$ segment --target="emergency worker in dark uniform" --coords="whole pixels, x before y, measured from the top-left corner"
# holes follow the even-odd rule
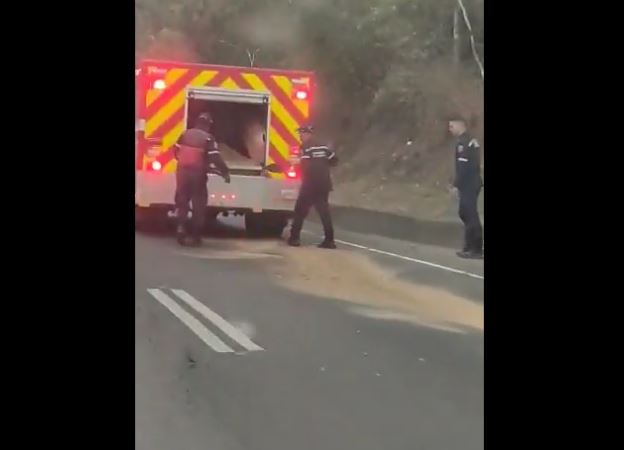
[[[335,249],[334,232],[328,201],[332,186],[330,167],[335,166],[338,161],[335,152],[331,151],[328,146],[317,141],[313,135],[313,127],[308,125],[298,128],[302,143],[300,153],[302,182],[298,198],[295,206],[293,223],[288,244],[292,246],[300,246],[300,235],[303,223],[311,207],[315,207],[321,219],[325,236],[324,241],[317,247],[331,249]]]
[[[457,139],[455,149],[455,174],[454,187],[459,199],[459,215],[465,227],[463,250],[457,253],[460,258],[479,259],[483,258],[483,233],[477,205],[479,195],[483,185],[480,168],[480,144],[468,132],[465,119],[457,118],[449,121],[449,131]]]
[[[201,245],[201,234],[204,225],[208,200],[207,183],[208,169],[211,163],[219,170],[226,183],[230,182],[229,170],[219,153],[217,142],[211,133],[212,119],[211,115],[205,112],[200,114],[194,127],[185,131],[179,139],[175,147],[175,155],[177,162],[175,203],[177,211],[177,238],[179,245],[186,245],[187,233],[191,238],[191,245],[197,246]],[[192,203],[192,219],[188,230],[185,228],[189,209],[189,203]]]

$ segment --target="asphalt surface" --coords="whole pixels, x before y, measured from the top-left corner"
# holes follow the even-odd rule
[[[293,250],[278,240],[250,240],[235,228],[218,227],[200,250],[181,250],[168,234],[136,235],[135,349],[136,353],[136,448],[140,450],[464,450],[483,449],[483,261],[459,261],[452,250],[400,241],[384,237],[338,230],[339,251],[317,250],[312,244],[319,242],[317,224],[307,224],[303,248]]]

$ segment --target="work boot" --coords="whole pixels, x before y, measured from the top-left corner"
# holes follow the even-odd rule
[[[318,248],[327,249],[336,249],[337,247],[334,241],[329,241],[325,240],[319,244],[318,247]]]
[[[462,252],[457,252],[457,256],[464,259],[483,259],[483,254],[482,252],[470,251],[460,251]]]
[[[186,245],[185,237],[186,238],[185,232],[183,226],[179,225],[176,230],[176,239],[179,245],[184,246]]]
[[[293,238],[292,236],[288,239],[287,243],[289,246],[296,247],[300,247],[301,245],[300,239],[298,238]]]
[[[203,243],[201,236],[193,236],[190,241],[190,243],[189,245],[193,247],[200,247],[204,244]]]

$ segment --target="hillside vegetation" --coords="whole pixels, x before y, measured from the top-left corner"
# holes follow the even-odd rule
[[[483,0],[136,0],[136,59],[147,57],[221,64],[312,70],[317,73],[319,88],[315,100],[314,122],[339,151],[342,163],[336,171],[336,191],[332,199],[338,203],[428,217],[442,217],[453,214],[454,207],[447,190],[453,171],[452,145],[447,134],[445,119],[451,114],[460,114],[468,119],[483,148]]]

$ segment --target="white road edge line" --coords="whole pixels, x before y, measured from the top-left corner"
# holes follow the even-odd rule
[[[484,276],[446,266],[423,260],[409,257],[373,248],[341,240],[336,240],[337,243],[372,252],[420,264],[458,274],[464,275],[476,279],[484,280]],[[302,231],[311,235],[315,235],[315,234],[306,230]]]
[[[159,289],[147,289],[148,293],[152,296],[197,335],[202,341],[216,352],[221,353],[232,353],[235,351],[228,346],[194,317],[185,310],[169,296]]]
[[[204,304],[183,290],[172,289],[172,292],[178,297],[210,321],[228,336],[239,344],[248,351],[262,351],[264,349],[252,341],[241,331],[232,325]]]

